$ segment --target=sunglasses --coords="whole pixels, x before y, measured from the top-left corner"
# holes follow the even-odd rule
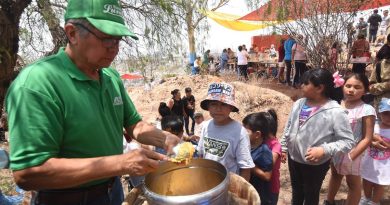
[[[106,37],[106,38],[98,36],[97,34],[93,32],[84,25],[79,23],[72,23],[78,27],[80,27],[87,31],[93,35],[102,42],[102,45],[106,48],[111,48],[117,46],[121,40],[123,40],[122,38],[118,39],[119,38],[114,38]]]

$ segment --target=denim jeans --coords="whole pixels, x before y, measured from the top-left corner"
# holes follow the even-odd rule
[[[18,205],[22,203],[24,196],[24,190],[23,190],[18,187],[16,187],[16,193],[17,191],[18,195],[9,196],[5,195],[0,191],[0,205]]]
[[[301,78],[303,75],[305,71],[306,73],[307,68],[306,67],[306,62],[304,61],[295,61],[295,68],[296,70],[293,81],[293,84],[297,86],[301,84]]]
[[[199,74],[200,70],[199,67],[192,67],[191,74],[194,75]]]
[[[329,169],[330,160],[322,164],[318,165],[314,165],[304,164],[292,160],[289,155],[288,160],[288,167],[289,169],[292,188],[292,205],[315,205],[319,204],[319,195],[322,184],[326,174]]]
[[[271,193],[271,198],[270,196],[271,200],[271,205],[277,205],[278,200],[279,196],[279,193]]]
[[[99,197],[91,201],[87,202],[81,202],[74,204],[68,204],[71,205],[121,205],[124,200],[124,197],[123,188],[119,177],[115,177],[114,183],[112,184],[112,188],[110,192]],[[32,205],[54,205],[56,204],[52,204],[34,203],[35,199],[32,199],[31,204]]]
[[[374,43],[376,41],[377,33],[378,29],[370,29],[369,32],[369,41],[370,43]]]

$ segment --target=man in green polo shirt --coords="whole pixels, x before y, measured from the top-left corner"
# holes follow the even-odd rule
[[[122,154],[123,127],[128,134],[141,143],[157,146],[170,150],[179,142],[179,138],[167,132],[163,132],[142,121],[126,91],[117,72],[109,67],[119,51],[119,43],[124,35],[138,39],[125,25],[118,0],[69,0],[65,17],[65,30],[68,40],[67,48],[61,48],[57,54],[40,60],[24,69],[10,87],[6,99],[6,108],[9,118],[11,167],[16,183],[24,189],[38,191],[34,204],[53,204],[57,205],[84,204],[121,204],[124,195],[118,176],[128,174],[135,176],[143,175],[156,169],[160,160],[166,160],[166,156],[147,150],[142,149]]]

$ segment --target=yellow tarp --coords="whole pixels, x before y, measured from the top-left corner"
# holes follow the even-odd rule
[[[233,30],[242,31],[250,31],[262,29],[272,25],[276,22],[263,22],[265,21],[253,22],[254,21],[249,22],[240,20],[236,20],[242,16],[240,16],[229,14],[219,12],[209,11],[205,11],[205,14],[219,24],[225,27]]]

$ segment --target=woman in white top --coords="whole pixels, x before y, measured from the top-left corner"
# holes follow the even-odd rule
[[[295,67],[295,73],[293,81],[293,87],[297,88],[298,87],[300,86],[300,79],[304,72],[307,70],[306,65],[307,60],[305,48],[301,45],[301,42],[303,42],[303,36],[301,35],[299,35],[295,44],[293,45],[292,50],[292,63]]]
[[[248,62],[249,55],[245,49],[241,46],[238,47],[239,52],[237,54],[237,63],[240,74],[240,78],[242,76],[244,76],[245,80],[248,80],[248,76],[247,72]]]

